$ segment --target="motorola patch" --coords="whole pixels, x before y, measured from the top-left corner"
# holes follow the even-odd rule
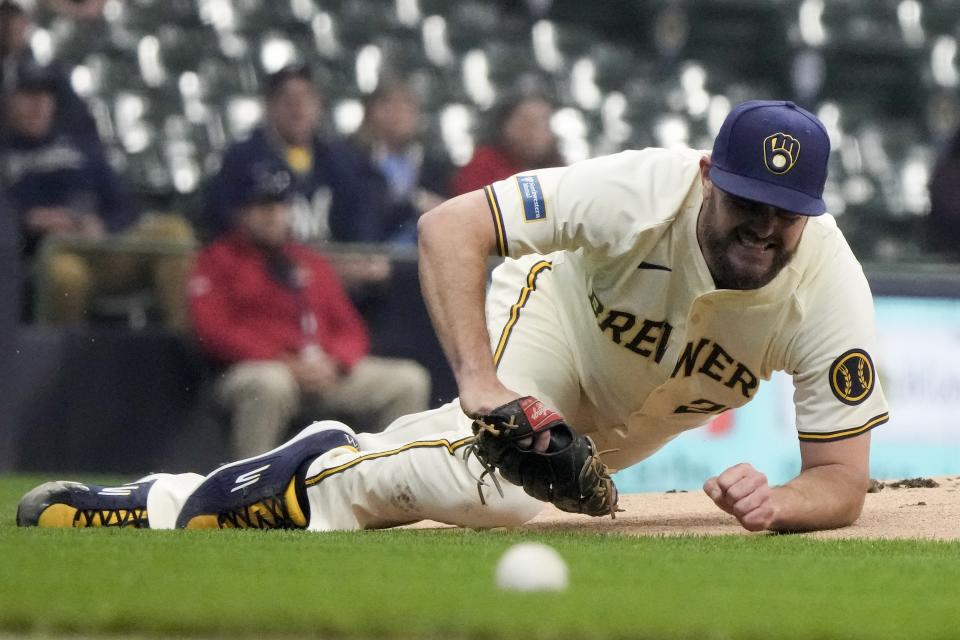
[[[843,403],[851,406],[858,405],[865,401],[871,394],[875,385],[875,372],[872,360],[864,350],[858,349],[852,349],[839,356],[832,364],[829,370],[829,381],[832,392]]]
[[[525,175],[516,178],[520,192],[523,205],[525,220],[529,222],[542,220],[546,219],[546,212],[545,203],[541,186],[538,179],[535,175]]]

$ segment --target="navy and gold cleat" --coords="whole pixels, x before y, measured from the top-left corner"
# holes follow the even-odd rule
[[[18,526],[31,526],[61,528],[114,527],[149,528],[146,498],[154,480],[147,478],[141,481],[111,487],[67,481],[53,481],[42,484],[25,494],[18,505],[16,520]]]
[[[309,464],[319,456],[335,448],[346,447],[356,450],[359,446],[352,430],[342,423],[327,421],[313,424],[282,445],[264,454],[222,466],[209,474],[190,496],[180,511],[176,523],[177,528],[228,528],[305,529],[309,521],[309,505],[305,492],[304,480]]]

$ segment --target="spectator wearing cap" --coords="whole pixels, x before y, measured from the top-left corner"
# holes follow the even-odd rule
[[[54,124],[58,107],[55,77],[42,67],[31,67],[18,74],[17,81],[4,96],[3,132],[0,136],[0,173],[19,225],[21,259],[38,277],[38,312],[42,320],[57,324],[75,324],[87,321],[92,298],[105,294],[121,294],[141,287],[145,283],[156,284],[164,317],[172,326],[182,326],[187,316],[182,293],[188,265],[184,257],[161,257],[151,262],[98,251],[85,252],[76,247],[45,251],[42,261],[37,254],[41,243],[52,237],[108,242],[108,238],[122,233],[124,238],[151,241],[192,242],[192,233],[184,221],[140,218],[127,188],[108,163],[100,146],[89,138],[57,130]],[[26,302],[30,302],[33,282],[27,282]]]
[[[421,140],[421,115],[419,101],[409,85],[398,79],[382,79],[378,86],[365,100],[364,116],[361,125],[349,141],[359,155],[360,162],[382,199],[383,216],[380,221],[382,235],[378,240],[389,243],[415,245],[417,240],[416,225],[421,214],[440,204],[448,197],[452,166],[446,157],[428,148]]]
[[[5,92],[17,83],[17,75],[24,73],[31,73],[31,68],[40,66],[44,67],[51,79],[59,107],[56,115],[55,126],[58,130],[68,132],[72,135],[89,138],[91,144],[99,144],[95,122],[83,100],[74,91],[67,74],[55,61],[44,66],[37,62],[30,47],[30,33],[33,27],[32,16],[19,4],[10,0],[0,0],[0,84]]]
[[[0,143],[0,154],[3,182],[18,217],[22,258],[28,262],[32,260],[41,241],[51,235],[96,238],[125,229],[135,221],[137,213],[128,192],[106,160],[100,147],[81,137],[57,130],[55,124],[58,103],[57,80],[42,67],[23,67],[15,77],[16,82],[4,93],[4,125]],[[48,264],[51,296],[51,314],[58,319],[78,319],[86,302],[90,278],[89,270],[82,260],[63,253]]]
[[[288,66],[269,76],[265,89],[265,123],[253,131],[249,138],[230,147],[224,155],[220,172],[207,184],[203,226],[209,235],[215,236],[231,228],[232,214],[229,204],[229,193],[251,166],[264,162],[279,163],[292,175],[291,226],[294,236],[302,242],[314,243],[328,239],[341,242],[377,242],[381,238],[379,201],[374,191],[362,181],[354,156],[342,141],[331,141],[320,136],[320,122],[323,110],[322,98],[308,68],[301,66]]]
[[[295,180],[280,163],[258,162],[237,176],[227,204],[234,213],[233,229],[200,252],[188,288],[195,335],[203,351],[226,368],[215,389],[218,402],[232,418],[231,450],[234,457],[246,457],[271,448],[281,441],[291,420],[298,415],[305,418],[338,417],[377,432],[399,416],[426,409],[430,390],[429,375],[415,362],[370,356],[367,328],[346,294],[336,272],[320,253],[291,238],[292,210],[289,199],[295,192]]]

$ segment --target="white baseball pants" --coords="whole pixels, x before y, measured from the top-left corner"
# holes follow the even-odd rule
[[[317,458],[308,469],[306,494],[310,504],[309,529],[323,531],[390,527],[426,519],[468,527],[516,526],[532,519],[544,504],[526,495],[522,489],[498,477],[502,496],[489,476],[477,490],[482,469],[475,457],[467,455],[471,426],[456,400],[438,409],[401,417],[379,434],[359,433],[360,452],[338,448]],[[560,315],[552,300],[561,293],[550,275],[553,264],[545,259],[506,262],[496,273],[488,297],[487,319],[499,376],[507,387],[523,395],[534,395],[570,419],[578,414],[582,399],[574,353],[558,321]],[[194,473],[158,478],[147,499],[151,528],[172,527],[181,506],[203,478]]]

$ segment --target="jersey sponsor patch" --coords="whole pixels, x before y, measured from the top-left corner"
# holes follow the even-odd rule
[[[874,367],[871,357],[862,349],[851,349],[837,358],[832,364],[829,371],[829,381],[832,392],[843,403],[851,406],[858,405],[865,401],[871,394],[875,385],[875,374]]]
[[[542,220],[546,219],[546,212],[545,203],[541,186],[538,179],[535,175],[529,175],[516,177],[522,200],[525,220],[529,222]]]

